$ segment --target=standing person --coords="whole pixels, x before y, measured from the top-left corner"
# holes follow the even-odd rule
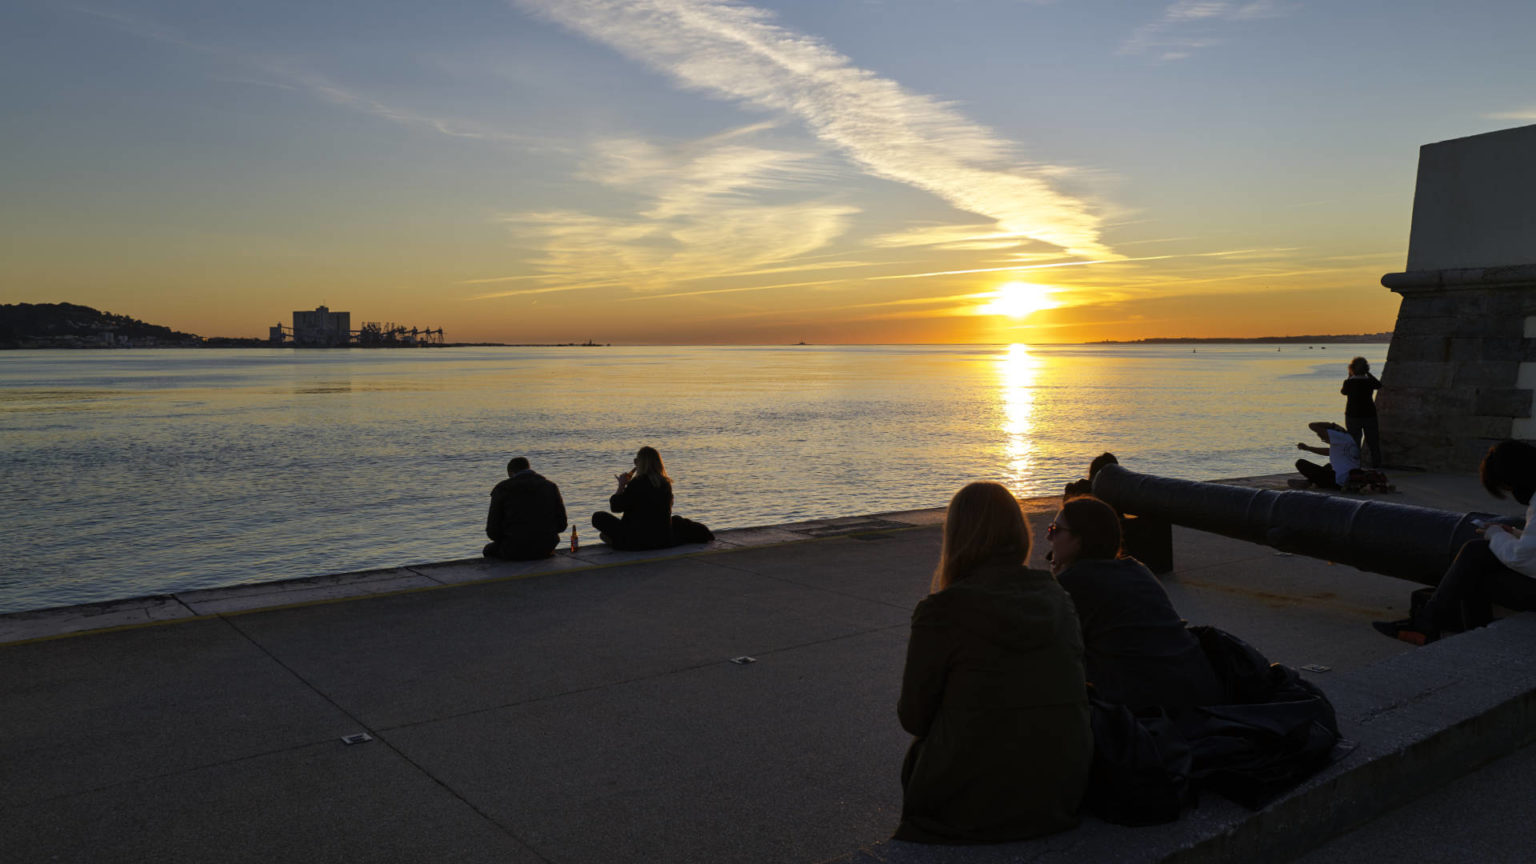
[[[940,563],[931,581],[931,594],[918,604],[913,614],[898,711],[902,727],[915,736],[902,767],[903,811],[895,839],[927,843],[980,843],[1014,841],[1075,827],[1092,760],[1092,739],[1083,673],[1081,636],[1070,598],[1048,573],[1026,568],[1031,534],[1017,501],[1007,489],[995,483],[971,483],[956,493],[947,510]]]
[[[1389,636],[1419,645],[1438,640],[1442,629],[1486,626],[1492,619],[1492,604],[1521,611],[1536,609],[1536,531],[1532,531],[1532,520],[1536,520],[1536,447],[1510,439],[1491,446],[1480,465],[1480,479],[1485,489],[1497,499],[1507,494],[1527,506],[1525,530],[1494,522],[1477,530],[1483,537],[1465,542],[1427,602],[1410,618],[1393,622],[1372,622],[1375,629]]]
[[[1360,468],[1360,451],[1358,445],[1345,429],[1332,422],[1320,421],[1307,424],[1310,428],[1327,447],[1319,447],[1297,442],[1298,449],[1329,457],[1329,463],[1321,466],[1304,459],[1297,459],[1295,468],[1313,484],[1326,489],[1338,489],[1350,481],[1350,472]]]
[[[1121,553],[1121,521],[1112,507],[1096,497],[1080,496],[1066,502],[1045,533],[1051,548],[1051,572],[1071,597],[1082,628],[1087,679],[1100,700],[1137,708],[1150,706],[1183,707],[1217,704],[1225,700],[1222,688],[1196,637],[1187,630],[1157,578],[1140,562]]]
[[[534,560],[551,555],[567,525],[566,512],[558,486],[532,470],[528,458],[515,456],[507,464],[508,478],[493,487],[485,531],[492,542],[483,548],[483,556],[513,560]]]
[[[1345,414],[1347,431],[1358,447],[1361,443],[1363,434],[1365,449],[1370,452],[1370,468],[1380,468],[1381,462],[1378,419],[1373,397],[1374,391],[1380,389],[1381,383],[1370,371],[1369,363],[1364,357],[1356,356],[1349,364],[1349,377],[1345,379],[1340,391],[1347,399]]]
[[[651,446],[642,446],[633,460],[633,469],[614,476],[618,483],[617,490],[610,498],[610,510],[623,514],[622,519],[602,510],[593,514],[592,524],[600,533],[601,539],[614,549],[650,549],[665,548],[675,545],[671,521],[673,498],[672,480],[667,474],[658,451]]]

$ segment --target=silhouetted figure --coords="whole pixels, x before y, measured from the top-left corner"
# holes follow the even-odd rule
[[[1414,644],[1436,641],[1444,628],[1462,630],[1491,623],[1493,604],[1520,611],[1536,609],[1536,533],[1529,530],[1536,513],[1533,495],[1536,491],[1536,447],[1508,439],[1492,446],[1480,464],[1480,479],[1485,489],[1497,499],[1508,493],[1527,508],[1524,530],[1494,521],[1478,529],[1484,537],[1466,542],[1426,602],[1407,619],[1393,622],[1373,622],[1378,631]]]
[[[1295,463],[1295,468],[1313,484],[1326,489],[1338,489],[1348,482],[1350,473],[1360,467],[1360,447],[1345,429],[1332,422],[1318,421],[1307,425],[1327,447],[1318,447],[1299,442],[1296,448],[1329,457],[1329,462],[1324,465],[1318,465],[1308,460],[1300,459]]]
[[[507,463],[508,478],[493,488],[485,532],[492,541],[483,548],[483,556],[513,560],[532,560],[550,556],[567,526],[566,511],[557,485],[530,469],[530,462],[525,457],[515,457]]]
[[[1347,399],[1345,414],[1347,432],[1359,446],[1364,438],[1364,447],[1370,454],[1369,467],[1380,468],[1381,462],[1378,419],[1373,395],[1381,386],[1381,382],[1371,373],[1368,361],[1363,357],[1356,356],[1349,364],[1350,376],[1344,381],[1340,391]]]
[[[608,546],[618,549],[658,549],[675,545],[671,513],[673,498],[672,482],[656,449],[645,445],[635,455],[633,469],[615,476],[618,483],[617,491],[610,497],[610,510],[623,514],[621,518],[602,510],[593,514],[592,523]]]
[[[1083,674],[1081,632],[1066,593],[1047,572],[1025,568],[1032,536],[1016,499],[998,483],[971,483],[956,493],[947,510],[940,563],[930,585],[932,593],[918,604],[913,614],[898,712],[902,727],[915,736],[902,768],[903,813],[895,839],[929,843],[976,843],[1020,840],[1075,827],[1092,760],[1092,739]]]
[[[1066,485],[1063,498],[1065,500],[1084,495],[1092,495],[1092,482],[1103,467],[1110,464],[1118,464],[1118,459],[1111,452],[1104,452],[1093,460],[1090,464],[1088,476],[1074,481]]]
[[[1087,680],[1093,685],[1097,699],[1133,707],[1210,705],[1224,701],[1220,685],[1196,638],[1188,631],[1156,577],[1136,559],[1122,556],[1120,518],[1109,504],[1088,495],[1067,501],[1045,534],[1051,547],[1051,571],[1072,598],[1082,630]]]

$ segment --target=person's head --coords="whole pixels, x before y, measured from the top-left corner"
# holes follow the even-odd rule
[[[643,446],[638,450],[634,459],[635,479],[646,477],[656,486],[671,482],[666,472],[663,463],[658,451],[654,448],[649,446]]]
[[[1052,570],[1058,572],[1078,560],[1113,559],[1120,556],[1122,539],[1119,516],[1106,502],[1091,496],[1082,496],[1066,502],[1047,530],[1047,539],[1051,547]]]
[[[1105,466],[1113,464],[1118,464],[1118,459],[1111,452],[1104,452],[1093,460],[1090,464],[1088,476],[1090,480],[1094,479],[1097,475]]]
[[[530,461],[525,457],[513,457],[507,464],[506,469],[509,477],[530,468]]]
[[[1370,364],[1363,356],[1357,356],[1349,362],[1349,370],[1352,375],[1365,375],[1369,373],[1370,369]]]
[[[949,504],[944,525],[940,561],[930,584],[930,592],[937,593],[964,578],[980,563],[1004,551],[1016,556],[1019,563],[1027,560],[1031,543],[1030,531],[1017,499],[1002,485],[990,482],[976,482],[967,485],[956,493]]]
[[[1330,443],[1330,439],[1328,434],[1330,430],[1348,434],[1347,430],[1336,423],[1329,421],[1318,421],[1307,424],[1308,426],[1318,437],[1325,444]]]
[[[1520,441],[1506,440],[1493,445],[1482,460],[1479,471],[1481,481],[1484,488],[1496,497],[1502,498],[1506,492],[1523,505],[1529,505],[1536,488],[1536,447]]]

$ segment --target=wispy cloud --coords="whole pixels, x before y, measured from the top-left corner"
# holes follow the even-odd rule
[[[1120,46],[1118,54],[1127,55],[1153,55],[1162,61],[1174,61],[1188,58],[1198,51],[1221,43],[1225,32],[1233,25],[1257,20],[1282,17],[1290,10],[1278,0],[1250,0],[1246,2],[1230,2],[1226,0],[1178,0],[1166,8],[1158,19],[1140,27]]]
[[[621,193],[625,199],[637,202],[632,212],[599,214],[567,210],[524,211],[501,216],[517,243],[529,248],[528,261],[541,281],[558,284],[479,295],[479,299],[603,287],[655,292],[680,282],[795,269],[794,260],[819,251],[845,233],[856,207],[824,199],[816,182],[825,177],[826,167],[820,154],[754,146],[741,139],[762,128],[761,124],[702,139],[659,145],[631,138],[600,142],[580,172],[581,178]],[[479,283],[529,279],[528,275],[472,280]]]
[[[1502,120],[1525,121],[1536,121],[1536,107],[1530,107],[1528,108],[1492,113],[1485,115],[1486,119]]]
[[[1020,263],[1007,266],[888,275],[868,277],[872,280],[890,280],[924,278],[994,272],[1022,272],[1035,270],[1100,265],[1120,265],[1132,263],[1197,258],[1218,258],[1230,260],[1239,260],[1257,258],[1270,258],[1285,252],[1295,251],[1291,248],[1266,248],[1262,249],[1242,249],[1126,258],[1098,259],[1063,261],[1044,263]]]
[[[819,139],[843,153],[873,176],[906,184],[935,195],[956,208],[994,220],[997,232],[1042,241],[1079,255],[1113,257],[1100,238],[1100,221],[1086,202],[1057,190],[1051,181],[1064,169],[1026,162],[1014,145],[961,115],[952,105],[906,90],[897,83],[860,68],[821,41],[773,24],[767,11],[721,0],[509,0],[665,73],[685,87],[800,120]]]

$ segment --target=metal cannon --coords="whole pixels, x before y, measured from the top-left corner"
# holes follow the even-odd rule
[[[1460,513],[1417,506],[1348,498],[1303,491],[1274,491],[1143,475],[1111,464],[1101,469],[1093,480],[1093,493],[1122,513],[1157,522],[1167,522],[1273,547],[1278,550],[1345,564],[1364,570],[1430,585],[1436,585],[1462,545],[1478,536],[1472,520],[1499,518],[1485,513]],[[1148,557],[1159,557],[1164,551],[1152,548]],[[1171,570],[1171,548],[1167,558]]]

